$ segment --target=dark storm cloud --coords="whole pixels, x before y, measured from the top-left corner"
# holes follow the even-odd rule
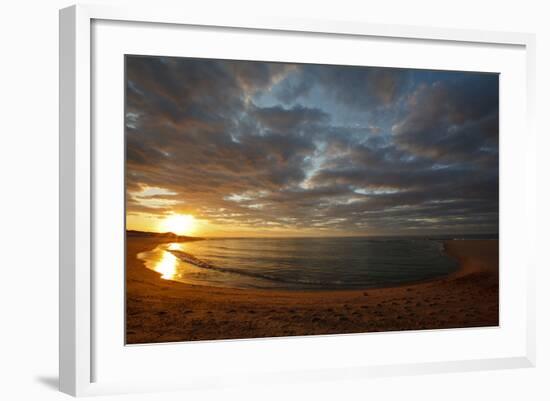
[[[214,223],[256,228],[279,227],[298,230],[320,228],[355,234],[494,232],[498,230],[498,76],[485,74],[432,72],[388,69],[128,56],[127,60],[126,117],[128,212],[161,215],[172,211],[191,213]],[[160,188],[157,193],[147,193],[147,188]]]
[[[496,155],[498,144],[498,77],[494,75],[484,75],[472,76],[466,75],[461,79],[449,82],[435,82],[431,84],[422,84],[407,97],[407,110],[403,118],[394,125],[393,130],[397,144],[420,154],[426,154],[443,161],[464,161]]]
[[[258,121],[263,126],[276,132],[287,133],[294,133],[297,128],[303,127],[307,128],[313,124],[329,121],[329,115],[321,110],[317,109],[309,109],[299,105],[291,108],[285,108],[281,106],[277,106],[265,108],[255,108],[252,114]]]
[[[293,103],[296,99],[308,95],[316,87],[326,96],[332,98],[337,102],[345,104],[345,106],[369,112],[365,107],[372,108],[387,106],[397,99],[404,89],[409,77],[408,71],[396,69],[382,68],[370,68],[347,66],[299,65],[288,79],[276,89],[276,97],[285,104]]]

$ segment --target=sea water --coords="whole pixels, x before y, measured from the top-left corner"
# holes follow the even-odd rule
[[[457,269],[459,263],[445,254],[442,240],[434,239],[402,238],[340,237],[336,238],[219,238],[188,242],[161,244],[151,251],[143,252],[138,255],[147,267],[160,273],[164,279],[179,281],[190,284],[237,288],[261,288],[293,290],[332,290],[372,288],[399,285],[444,276]]]

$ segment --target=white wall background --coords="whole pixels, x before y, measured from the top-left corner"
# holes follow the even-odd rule
[[[55,400],[69,398],[57,392],[57,280],[58,243],[57,238],[58,205],[58,9],[73,4],[64,0],[26,0],[2,3],[0,79],[0,256],[0,398],[7,400]],[[461,400],[469,399],[534,400],[550,399],[550,352],[548,345],[550,334],[550,316],[546,309],[550,302],[548,287],[550,264],[542,258],[550,236],[545,228],[550,222],[547,206],[550,202],[549,179],[550,173],[549,134],[546,122],[549,108],[550,36],[549,11],[545,9],[545,2],[525,0],[518,2],[463,0],[448,1],[428,0],[329,1],[310,0],[240,1],[182,0],[178,1],[156,0],[148,2],[157,7],[176,4],[189,10],[200,9],[222,14],[242,13],[347,20],[364,20],[368,22],[530,32],[537,33],[537,112],[539,184],[538,201],[539,226],[538,233],[539,263],[537,277],[538,366],[533,369],[374,379],[357,382],[335,382],[297,385],[283,388],[245,388],[197,393],[173,393],[106,397],[110,399],[152,400],[192,399],[197,400],[238,400],[313,399],[323,400],[384,399]],[[135,4],[137,0],[95,0],[96,3]]]

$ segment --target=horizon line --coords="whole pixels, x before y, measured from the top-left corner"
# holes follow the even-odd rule
[[[276,235],[264,236],[266,235],[252,236],[235,236],[231,235],[225,236],[199,236],[182,234],[178,234],[168,231],[164,232],[154,231],[146,231],[131,229],[125,229],[126,233],[131,232],[148,234],[192,238],[212,239],[221,238],[243,239],[250,238],[264,238],[268,239],[277,238],[346,238],[391,237],[449,237],[472,236],[476,235],[485,236],[492,236],[499,237],[499,232],[496,233],[492,232],[449,233],[439,234],[435,233],[429,234],[374,234],[352,235]]]

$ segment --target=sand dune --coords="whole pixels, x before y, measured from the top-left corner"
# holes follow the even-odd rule
[[[426,282],[389,288],[343,291],[294,291],[248,290],[196,286],[161,279],[159,274],[145,267],[137,257],[138,253],[152,249],[160,243],[174,241],[169,237],[127,236],[127,344],[182,341],[347,333],[468,327],[498,326],[498,240],[455,240],[445,242],[446,253],[460,261],[460,270],[446,277]]]

